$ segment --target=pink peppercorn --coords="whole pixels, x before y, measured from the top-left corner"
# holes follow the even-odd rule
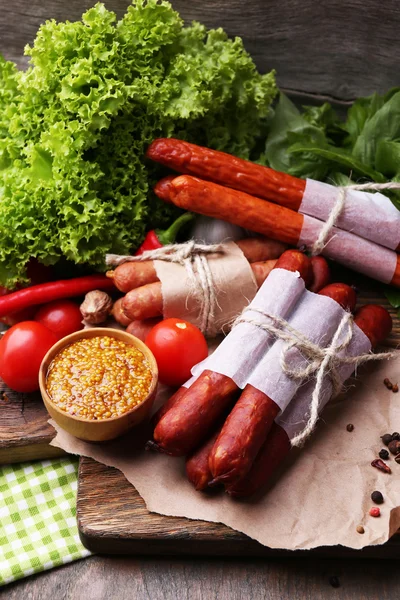
[[[370,516],[375,517],[379,517],[381,513],[380,512],[380,508],[378,507],[372,507],[369,512]]]

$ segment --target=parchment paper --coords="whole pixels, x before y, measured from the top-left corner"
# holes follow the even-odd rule
[[[269,346],[275,342],[275,338],[260,328],[249,323],[238,323],[222,341],[212,354],[203,361],[197,364],[192,370],[193,375],[197,377],[206,369],[219,373],[231,378],[239,388],[244,388],[252,371]],[[287,319],[304,293],[305,285],[298,272],[294,273],[280,268],[272,270],[248,307],[246,314],[250,319],[252,317],[261,323],[268,322],[267,318],[251,309],[258,309],[270,314]]]
[[[380,193],[371,193],[358,190],[347,189],[344,208],[336,223],[337,227],[392,249],[396,249],[400,242],[400,212],[388,198]],[[298,211],[325,222],[334,207],[339,192],[337,187],[307,178],[304,195]]]
[[[338,228],[334,227],[322,252],[323,255],[367,276],[385,283],[390,283],[395,272],[397,261],[397,253],[394,251],[358,236]],[[299,247],[303,245],[311,247],[317,240],[324,223],[305,214],[302,229],[298,243]]]
[[[225,327],[233,320],[254,297],[257,291],[257,285],[249,263],[238,246],[233,242],[225,242],[226,251],[224,254],[208,255],[208,261],[216,294],[216,309],[213,325],[216,332],[230,330]],[[200,327],[200,305],[205,299],[197,296],[192,287],[185,268],[178,264],[162,261],[155,259],[154,263],[157,274],[162,284],[163,306],[163,312],[164,318],[176,317],[184,319]]]
[[[391,458],[388,462],[393,470],[391,475],[382,473],[370,465],[382,446],[380,435],[400,429],[400,394],[394,394],[383,385],[383,378],[388,377],[393,383],[400,382],[400,360],[383,362],[360,370],[358,383],[341,402],[326,408],[318,430],[301,451],[294,450],[289,462],[281,469],[265,494],[261,497],[245,502],[234,501],[224,494],[208,495],[195,491],[185,479],[184,460],[134,449],[140,433],[133,431],[122,439],[105,445],[85,443],[60,430],[52,444],[72,453],[91,457],[98,461],[121,470],[143,497],[149,510],[156,513],[224,523],[272,548],[303,549],[341,544],[348,547],[355,548],[384,543],[400,526],[400,466]],[[368,512],[372,504],[370,494],[375,490],[381,491],[385,498],[380,518],[369,517]],[[356,527],[361,524],[365,529],[365,534],[357,534]],[[351,434],[345,429],[348,423],[354,424],[354,430]],[[165,396],[165,390],[160,390],[158,400]]]

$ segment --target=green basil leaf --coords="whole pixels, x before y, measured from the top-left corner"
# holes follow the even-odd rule
[[[365,176],[377,182],[383,183],[387,181],[385,177],[380,173],[371,168],[367,165],[358,160],[348,152],[346,150],[338,148],[325,146],[326,147],[318,147],[299,143],[292,146],[289,150],[292,153],[300,153],[307,152],[325,159],[330,162],[340,164],[352,171]]]
[[[312,145],[321,146],[327,144],[323,127],[314,125],[305,118],[296,107],[285,95],[281,93],[271,124],[266,144],[265,156],[269,165],[276,170],[287,172],[298,177],[310,177],[316,179],[324,179],[328,171],[329,164],[322,158],[306,152],[301,156],[292,157],[290,153],[290,147],[301,140]],[[312,118],[316,120],[316,112]]]
[[[349,109],[347,114],[347,118],[343,128],[349,133],[348,142],[348,146],[353,146],[362,132],[366,122],[384,105],[385,99],[375,93],[371,96],[357,99]]]
[[[365,164],[375,168],[376,164],[375,162],[376,158],[378,144],[383,140],[395,141],[400,139],[400,92],[397,92],[372,116],[366,120],[364,126],[355,143],[352,152],[355,158]]]
[[[400,142],[388,140],[380,140],[377,145],[376,151],[375,164],[376,169],[389,177],[393,177],[400,173]]]
[[[400,308],[400,290],[389,286],[386,286],[384,290],[385,295],[388,300],[393,307],[397,309],[398,308]]]

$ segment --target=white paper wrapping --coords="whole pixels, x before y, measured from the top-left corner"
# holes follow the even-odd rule
[[[297,331],[305,335],[308,340],[324,348],[329,345],[345,313],[339,304],[330,298],[312,293],[306,290],[288,320],[291,326]],[[247,378],[247,382],[267,395],[284,411],[296,393],[302,382],[287,375],[282,371],[280,362],[287,343],[278,339],[259,361]],[[285,355],[288,366],[294,369],[305,368],[308,362],[297,348],[293,347]]]
[[[285,374],[281,367],[281,357],[288,342],[275,338],[266,331],[249,322],[242,322],[235,327],[210,356],[192,369],[193,377],[184,385],[189,388],[202,372],[207,369],[230,377],[241,390],[249,383],[271,398],[279,407],[281,411],[278,421],[292,438],[303,429],[308,420],[312,395],[315,384],[315,378],[306,383]],[[268,314],[278,315],[286,319],[293,328],[304,335],[311,342],[325,348],[329,346],[346,312],[337,302],[328,297],[319,295],[304,289],[304,283],[298,275],[281,269],[274,269],[248,308],[257,308]],[[357,326],[353,324],[353,336],[347,348],[338,354],[356,356],[363,354],[371,349],[369,340]],[[287,365],[293,369],[301,369],[307,366],[307,360],[297,348],[293,346],[285,355]],[[332,395],[332,384],[328,376],[323,383],[320,406],[321,411]],[[354,371],[354,365],[341,365],[337,371],[342,384]],[[248,309],[245,315],[261,323],[268,322],[268,318]],[[338,347],[346,335],[348,330],[345,326],[337,343]]]
[[[299,389],[296,395],[284,411],[276,418],[276,422],[287,432],[289,439],[293,439],[297,435],[306,427],[310,413],[312,396],[315,386],[315,380],[310,380]],[[367,337],[356,324],[353,324],[353,336],[349,344],[346,349],[339,352],[338,356],[358,356],[367,353],[371,350],[371,344]],[[324,380],[320,398],[319,415],[331,397],[333,389],[331,380],[328,375]],[[348,364],[342,364],[338,369],[338,373],[342,384],[350,377],[355,369],[354,365]],[[346,335],[346,328],[345,328],[337,343],[340,344]]]
[[[344,208],[336,223],[337,227],[394,250],[400,245],[400,212],[388,198],[380,193],[371,193],[362,191],[347,189]],[[325,222],[328,218],[336,202],[339,191],[336,187],[310,179],[307,179],[303,197],[299,212],[316,218]]]
[[[192,370],[193,376],[198,376],[206,369],[222,374],[231,378],[239,388],[244,388],[252,370],[257,364],[268,348],[275,341],[273,337],[265,331],[249,323],[239,323],[224,339],[213,354],[197,365]],[[253,318],[262,323],[269,320],[256,312],[251,311],[251,308],[256,308],[276,316],[287,318],[304,292],[305,285],[299,274],[280,269],[273,269],[259,290],[246,313],[249,318]]]
[[[225,254],[212,254],[207,256],[208,263],[212,276],[212,280],[216,296],[215,315],[212,324],[213,334],[225,330],[232,321],[254,297],[257,291],[257,285],[249,263],[238,246],[233,242],[225,242]],[[193,286],[185,267],[179,264],[158,260],[154,260],[154,266],[162,285],[163,307],[163,318],[175,317],[187,320],[201,328],[200,309],[204,299]],[[212,337],[210,331],[208,337]]]
[[[395,273],[398,255],[394,251],[348,232],[334,227],[328,239],[328,241],[323,251],[323,255],[347,266],[365,275],[386,283],[390,283]],[[308,247],[312,247],[319,235],[324,223],[312,217],[304,215],[304,221],[300,237],[298,242],[298,246],[305,245]]]

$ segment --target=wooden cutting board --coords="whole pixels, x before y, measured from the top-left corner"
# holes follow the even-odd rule
[[[80,458],[77,506],[78,527],[81,539],[85,546],[93,552],[119,554],[131,553],[152,554],[196,554],[274,556],[310,554],[321,556],[381,558],[400,558],[400,532],[383,546],[368,547],[361,551],[340,547],[319,548],[311,551],[281,551],[269,549],[224,525],[160,515],[148,511],[143,500],[135,489],[117,469],[107,467],[89,458]],[[373,303],[382,304],[390,310],[394,321],[394,329],[386,344],[394,348],[400,344],[400,320],[381,293],[371,291],[367,293],[360,293],[360,304]],[[363,278],[357,278],[356,282],[360,289],[365,285]],[[338,280],[345,279],[342,274]]]
[[[368,547],[360,551],[342,547],[323,547],[312,550],[300,551],[286,551],[270,549],[242,534],[222,524],[165,516],[149,512],[143,500],[137,491],[117,469],[107,467],[89,458],[80,458],[77,506],[78,527],[82,542],[87,548],[96,553],[119,554],[174,554],[213,555],[284,556],[317,555],[321,557],[400,558],[400,533],[396,535],[384,545]]]

